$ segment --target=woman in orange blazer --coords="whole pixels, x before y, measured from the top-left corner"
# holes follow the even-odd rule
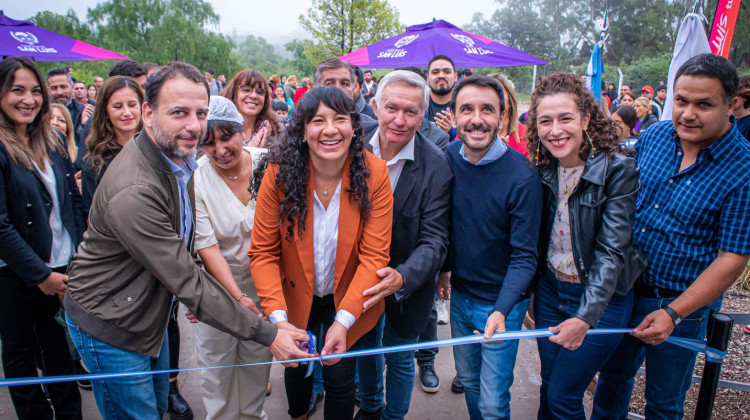
[[[363,313],[364,291],[380,281],[375,271],[388,264],[392,218],[392,195],[387,168],[384,163],[365,150],[359,116],[352,100],[339,89],[322,87],[313,90],[303,97],[293,115],[289,126],[278,143],[264,156],[254,174],[252,191],[257,201],[249,254],[251,271],[264,311],[278,327],[293,326],[319,334],[323,355],[344,352],[376,324],[384,310],[383,301]],[[352,418],[354,409],[354,358],[325,361],[323,371],[326,394],[324,413],[326,419]],[[306,366],[285,369],[285,382],[290,417],[307,419],[313,377],[305,378]]]

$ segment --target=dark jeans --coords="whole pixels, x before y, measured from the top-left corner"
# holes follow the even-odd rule
[[[541,364],[540,406],[537,419],[586,419],[582,401],[585,391],[597,372],[607,361],[622,339],[622,334],[607,335],[587,336],[580,347],[574,351],[568,350],[546,338],[538,338],[537,342]],[[570,318],[579,308],[581,295],[585,292],[585,285],[559,282],[551,271],[545,270],[544,277],[537,283],[534,305],[536,328],[546,328],[557,325]],[[633,291],[624,296],[613,295],[595,328],[625,328],[631,316],[633,305]]]
[[[326,396],[324,402],[324,419],[352,419],[354,414],[354,374],[356,362],[355,358],[346,358],[331,366],[323,365],[322,370]],[[302,364],[295,368],[285,368],[284,376],[286,392],[289,408],[289,415],[293,418],[301,417],[308,412],[309,405],[313,384],[313,375],[306,378],[307,365]],[[334,321],[335,315],[335,307],[333,295],[328,295],[322,298],[314,296],[307,327],[307,331],[318,331],[322,328],[324,332],[317,338],[320,343],[325,343],[325,334]]]
[[[64,327],[53,319],[60,308],[59,297],[44,295],[38,287],[29,287],[14,273],[6,266],[0,269],[0,339],[2,343],[2,359],[5,378],[38,377],[34,354],[41,354],[42,369],[44,374],[49,376],[74,375],[73,363],[67,342]],[[19,420],[44,420],[53,418],[53,412],[40,385],[8,387]],[[46,385],[53,404],[56,419],[82,419],[81,400],[76,381]],[[64,269],[54,270],[63,273]]]
[[[433,304],[429,319],[425,328],[422,334],[420,334],[418,342],[421,343],[429,342],[437,340],[437,312],[433,300]],[[419,367],[430,367],[434,366],[435,358],[439,351],[437,347],[433,348],[426,348],[415,351],[415,357]]]
[[[687,390],[690,386],[697,353],[667,342],[653,346],[629,335],[624,335],[618,347],[600,372],[594,399],[594,404],[591,419],[626,419],[636,374],[641,365],[646,362],[645,414],[647,419],[672,420],[684,419],[684,402]],[[708,318],[711,309],[718,309],[721,302],[715,302],[685,317],[681,323],[673,329],[672,336],[699,339],[705,339]],[[640,324],[647,315],[670,304],[676,298],[645,297],[636,295],[634,302],[634,308],[628,326],[633,328]]]

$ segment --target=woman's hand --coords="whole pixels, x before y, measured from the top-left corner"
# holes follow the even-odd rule
[[[260,130],[251,137],[249,144],[250,147],[266,148],[267,139],[269,130],[268,125],[264,125]]]
[[[61,274],[56,272],[52,272],[48,278],[43,282],[38,285],[40,290],[47,295],[64,294],[67,288],[68,279],[68,275]]]
[[[337,321],[335,321],[326,333],[325,344],[321,352],[321,355],[335,354],[342,353],[346,350],[346,338],[347,330],[344,325]],[[332,365],[338,363],[341,359],[325,359],[322,363],[326,365]]]
[[[439,272],[438,278],[436,286],[436,290],[439,298],[446,300],[450,300],[451,291],[450,280],[451,272]]]
[[[550,327],[548,331],[557,335],[550,337],[550,341],[572,351],[580,347],[590,326],[588,323],[578,318],[573,317],[556,326]]]
[[[262,316],[260,311],[257,307],[252,299],[246,296],[241,296],[239,300],[238,301],[241,305],[248,309],[260,317]]]

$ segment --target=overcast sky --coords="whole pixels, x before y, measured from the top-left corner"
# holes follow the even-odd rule
[[[238,34],[252,34],[265,37],[271,41],[278,41],[282,39],[309,37],[298,23],[298,16],[306,12],[311,5],[310,0],[278,0],[274,1],[262,0],[209,0],[221,19],[219,31],[230,36],[235,28]],[[434,18],[446,20],[458,26],[462,26],[470,22],[474,12],[482,12],[488,18],[497,7],[493,0],[430,0],[426,2],[410,0],[389,0],[400,12],[401,22],[408,26],[428,22]],[[85,18],[87,9],[101,2],[96,0],[35,0],[33,1],[4,1],[1,7],[6,15],[15,19],[27,19],[43,9],[64,15],[69,8],[73,8],[79,18]],[[429,9],[423,6],[429,4]]]

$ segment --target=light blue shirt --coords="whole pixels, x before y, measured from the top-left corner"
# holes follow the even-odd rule
[[[192,157],[182,160],[180,165],[175,164],[172,160],[162,153],[162,154],[169,164],[178,182],[181,207],[181,233],[187,246],[190,240],[193,228],[193,220],[188,189],[188,182],[193,173],[198,167],[196,160]]]
[[[486,165],[493,162],[498,159],[508,150],[508,146],[497,136],[493,144],[488,151],[484,156],[475,166],[479,166]],[[459,153],[462,158],[468,162],[471,163],[469,159],[466,155],[464,149],[465,145],[461,145],[463,146],[459,149]]]

